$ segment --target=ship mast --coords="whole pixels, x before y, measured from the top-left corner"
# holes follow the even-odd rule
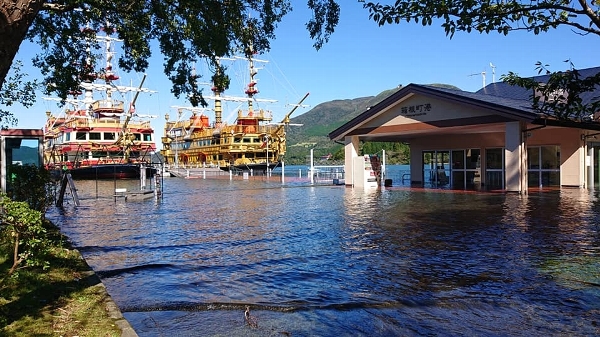
[[[222,106],[221,101],[222,83],[220,83],[221,79],[223,75],[222,73],[220,59],[217,58],[216,63],[217,61],[216,73],[213,80],[213,85],[212,90],[215,96],[214,101],[215,101],[214,105],[215,117],[215,127],[220,128],[222,124]],[[214,81],[215,78],[219,81]]]
[[[247,58],[249,63],[249,68],[250,80],[245,92],[248,98],[248,112],[250,116],[253,114],[253,100],[254,95],[258,93],[258,90],[256,86],[257,83],[255,79],[255,76],[258,72],[254,65],[254,61],[252,56],[253,52],[253,48],[249,47],[247,54]]]

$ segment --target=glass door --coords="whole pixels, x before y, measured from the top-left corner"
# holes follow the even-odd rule
[[[596,145],[594,146],[593,147],[593,164],[592,162],[593,170],[593,180],[592,187],[595,191],[600,189],[600,145]]]
[[[433,188],[450,186],[450,151],[422,151],[423,168],[424,186]]]

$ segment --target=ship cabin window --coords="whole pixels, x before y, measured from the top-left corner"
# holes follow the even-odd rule
[[[252,139],[250,138],[243,138],[243,143],[251,143]]]
[[[86,140],[86,132],[77,132],[76,135],[76,140]]]
[[[64,139],[65,143],[66,141],[70,141],[71,139],[71,133],[65,133],[64,135]]]
[[[143,136],[143,140],[146,141],[152,141],[152,134],[142,134]]]
[[[234,142],[236,143],[240,143],[241,142],[241,138],[234,138]]]
[[[115,133],[113,132],[105,132],[104,135],[104,140],[115,140],[116,138]]]
[[[101,134],[98,132],[90,132],[89,135],[89,140],[100,140],[101,138]]]
[[[135,133],[134,136],[135,141],[141,141],[141,134],[137,133]]]
[[[260,139],[257,137],[253,139],[253,142],[256,143],[261,143]]]
[[[223,160],[223,155],[218,155],[218,160],[220,160],[218,161]]]

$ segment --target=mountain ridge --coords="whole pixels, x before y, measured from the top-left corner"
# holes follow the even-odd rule
[[[375,105],[396,92],[402,89],[402,85],[395,88],[385,90],[375,96],[367,96],[350,99],[337,99],[321,103],[305,113],[290,119],[291,124],[302,124],[302,126],[292,126],[288,127],[286,136],[287,142],[287,149],[285,160],[287,164],[298,165],[307,164],[309,161],[310,150],[313,149],[313,155],[316,158],[341,151],[343,145],[334,142],[328,139],[328,134],[367,110],[371,106]],[[452,85],[435,83],[428,85],[458,90],[462,90]]]

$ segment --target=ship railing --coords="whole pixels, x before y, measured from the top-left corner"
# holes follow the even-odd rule
[[[124,111],[124,102],[119,100],[97,100],[92,103],[92,109],[93,111],[100,110],[112,109]]]

